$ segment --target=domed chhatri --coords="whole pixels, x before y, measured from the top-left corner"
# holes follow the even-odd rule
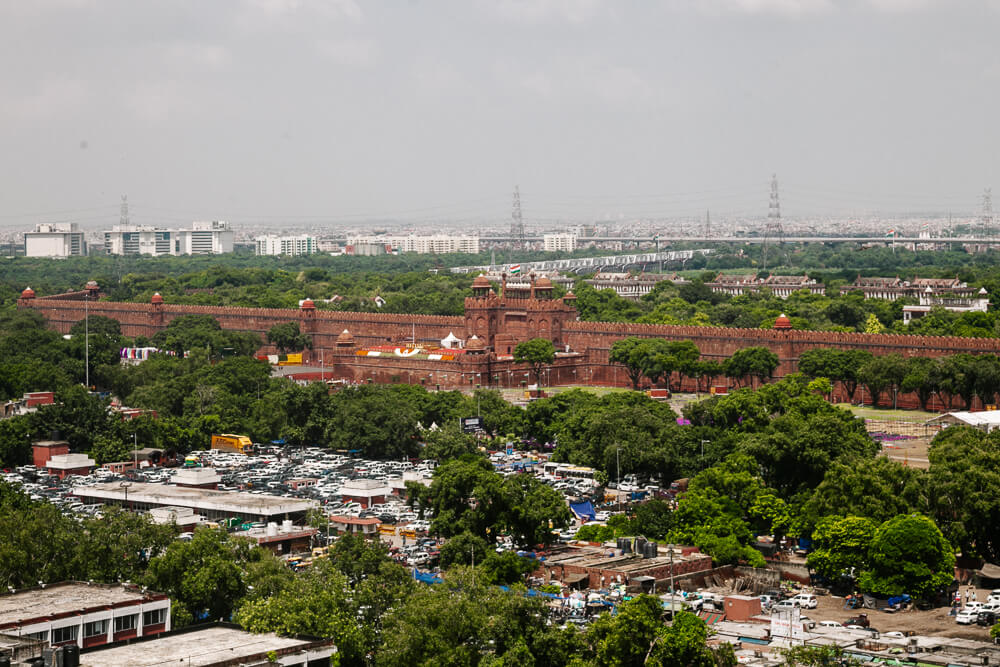
[[[353,336],[348,329],[344,329],[338,336],[335,343],[336,346],[354,346],[354,340]]]
[[[300,308],[302,310],[315,310],[316,308],[315,303],[309,298],[307,298],[302,301]]]
[[[466,341],[465,348],[467,352],[484,352],[486,347],[485,342],[481,339],[474,335]]]
[[[34,299],[36,295],[34,290],[29,286],[24,289],[21,294],[21,299]]]
[[[472,288],[490,288],[491,286],[490,282],[483,274],[479,274],[474,280],[472,284]]]
[[[569,291],[562,297],[564,301],[568,301],[572,302],[576,300],[577,298],[575,294],[571,291]]]
[[[152,295],[151,300],[151,304],[160,304],[164,303],[164,298],[157,292]]]
[[[776,318],[774,323],[773,328],[777,330],[788,330],[792,329],[792,324],[789,318],[783,313]]]
[[[535,285],[536,289],[552,289],[553,285],[552,281],[546,276],[541,276],[535,281]]]

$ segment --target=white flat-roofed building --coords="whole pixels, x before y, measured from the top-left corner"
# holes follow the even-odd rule
[[[146,483],[133,483],[122,487],[119,482],[108,482],[76,487],[73,493],[84,502],[112,504],[145,511],[160,507],[176,506],[189,508],[211,521],[239,517],[245,520],[270,521],[303,519],[309,510],[319,507],[319,501],[279,497],[270,495],[174,486]]]
[[[79,230],[76,223],[44,223],[36,225],[34,231],[25,233],[25,255],[29,257],[65,257],[86,255],[87,248],[83,232]]]
[[[543,234],[543,250],[549,252],[556,252],[560,251],[567,252],[571,252],[575,250],[577,245],[577,234],[562,233],[560,234]]]
[[[382,504],[393,493],[387,482],[369,479],[356,479],[346,481],[339,490],[343,503],[359,502],[364,508],[368,508],[375,504]]]
[[[170,599],[164,594],[143,591],[137,587],[129,585],[90,584],[81,582],[66,582],[0,595],[0,632],[49,642],[53,646],[75,643],[83,649],[132,638],[152,635],[171,630]]]
[[[80,667],[145,667],[169,665],[188,667],[230,667],[236,665],[280,665],[284,667],[310,667],[330,664],[330,658],[338,651],[332,640],[301,637],[282,637],[272,633],[253,634],[230,624],[219,624],[209,627],[202,626],[181,630],[158,637],[83,653],[80,657]]]
[[[437,235],[423,236],[410,235],[402,236],[355,237],[349,238],[347,243],[354,248],[376,246],[390,247],[401,252],[411,252],[422,254],[465,253],[476,254],[480,253],[480,242],[478,236],[463,236]]]
[[[135,225],[116,225],[109,231],[104,232],[105,251],[112,255],[149,255],[156,256],[173,255],[218,254],[233,252],[233,231],[227,221],[196,221],[187,229],[174,229]]]
[[[312,254],[318,252],[318,246],[315,238],[304,234],[295,236],[262,235],[255,238],[256,250],[256,256],[276,256],[282,255],[295,256]]]

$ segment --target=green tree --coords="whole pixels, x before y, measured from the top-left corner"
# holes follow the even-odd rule
[[[273,557],[270,553],[252,544],[249,540],[231,535],[220,529],[197,528],[191,541],[175,541],[150,561],[144,580],[151,589],[167,593],[173,602],[172,613],[173,625],[181,627],[201,618],[218,619],[229,619],[238,603],[250,592],[253,582],[248,576],[249,564]]]
[[[929,400],[939,390],[939,366],[936,360],[923,357],[911,357],[905,361],[906,371],[898,388],[905,393],[916,393],[922,410],[926,411]]]
[[[814,550],[807,556],[807,565],[814,571],[830,580],[834,581],[843,576],[857,576],[868,563],[869,551],[879,523],[868,518],[853,516],[842,517],[829,516],[819,521],[812,535]]]
[[[930,502],[931,513],[942,525],[950,542],[967,555],[978,555],[992,562],[1000,557],[1000,433],[994,432],[988,436],[977,430],[967,427],[951,427],[938,434],[932,442],[928,455],[930,465],[927,475],[926,492]]]
[[[267,342],[277,347],[280,353],[284,354],[289,352],[300,351],[304,349],[312,349],[312,337],[302,332],[298,322],[288,322],[273,325],[268,331],[266,335]]]
[[[283,635],[301,634],[335,639],[341,665],[364,665],[365,646],[373,644],[373,638],[364,636],[374,630],[359,623],[357,602],[353,599],[347,578],[326,560],[318,560],[305,572],[293,578],[276,594],[249,600],[240,606],[234,619],[248,631],[256,633],[271,632]]]
[[[544,338],[536,338],[521,343],[516,346],[514,352],[514,361],[520,363],[527,363],[535,374],[536,383],[540,384],[542,371],[544,367],[552,364],[555,358],[555,349],[551,340]]]
[[[881,595],[889,596],[907,593],[918,598],[930,597],[939,593],[953,581],[955,558],[952,548],[931,518],[919,515],[900,515],[882,524],[875,532],[868,552],[868,566],[861,574],[859,582],[863,589]]]
[[[761,383],[771,377],[779,362],[777,355],[765,347],[747,347],[739,350],[724,362],[725,374],[738,383],[746,378],[750,378],[752,384],[754,377]]]
[[[645,356],[640,348],[644,341],[637,337],[630,337],[613,342],[609,352],[609,363],[616,363],[625,366],[626,372],[633,385],[633,389],[638,389],[640,380],[644,373],[643,367]]]
[[[874,313],[870,313],[868,316],[864,326],[864,333],[869,334],[880,334],[885,332],[885,328]]]

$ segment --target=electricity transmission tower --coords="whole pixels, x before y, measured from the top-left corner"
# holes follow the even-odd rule
[[[985,188],[982,196],[981,205],[982,210],[981,221],[981,234],[983,238],[988,240],[991,236],[993,224],[993,212],[991,188]]]
[[[521,208],[521,204],[518,186],[515,186],[513,195],[512,218],[510,235],[512,245],[517,245],[524,248],[525,240],[525,231]]]
[[[775,173],[773,174],[771,183],[768,219],[764,230],[762,260],[762,270],[767,271],[768,246],[777,242],[779,246],[783,246],[784,242],[784,234],[781,219],[780,205],[778,189],[778,181]]]

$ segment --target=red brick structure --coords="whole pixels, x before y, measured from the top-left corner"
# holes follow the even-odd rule
[[[529,276],[527,282],[515,283],[504,278],[498,295],[484,276],[473,281],[473,296],[465,300],[465,314],[458,317],[318,310],[310,299],[303,302],[299,309],[279,309],[178,305],[166,303],[158,293],[149,303],[125,303],[99,300],[99,286],[90,282],[83,291],[40,297],[26,288],[17,305],[39,311],[54,330],[64,334],[85,315],[84,301],[89,297],[89,313],[119,320],[124,336],[151,336],[181,315],[202,314],[215,317],[223,328],[265,334],[274,324],[296,321],[313,340],[313,350],[305,352],[306,363],[323,367],[321,378],[361,382],[422,384],[431,387],[487,386],[516,387],[536,382],[523,364],[515,364],[510,356],[518,342],[541,336],[554,341],[558,356],[542,378],[543,384],[589,384],[627,386],[629,381],[622,367],[608,362],[608,352],[614,341],[631,336],[693,341],[706,359],[724,360],[743,347],[765,346],[779,356],[778,378],[796,371],[800,353],[813,348],[866,349],[877,355],[899,353],[905,356],[945,356],[961,352],[1000,354],[1000,339],[849,333],[793,330],[785,318],[773,329],[748,329],[577,321],[572,292],[560,299],[552,298],[552,284],[546,279]],[[359,356],[358,349],[380,345],[436,345],[452,332],[466,340],[466,349],[449,360],[416,359],[399,356]],[[913,406],[912,396],[899,403]],[[265,346],[261,354],[276,352]],[[693,382],[684,387],[693,391]]]

